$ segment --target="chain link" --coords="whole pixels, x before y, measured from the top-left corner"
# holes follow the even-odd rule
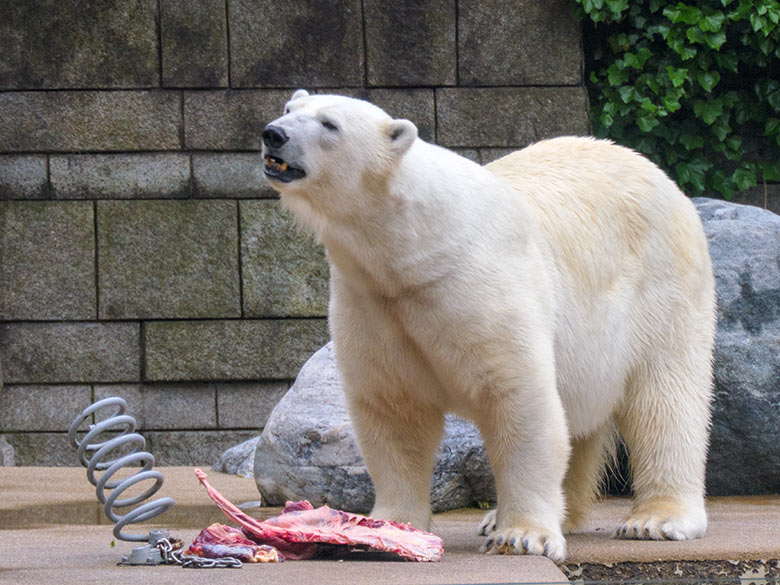
[[[233,557],[213,558],[209,558],[184,554],[181,541],[178,541],[176,546],[168,539],[159,539],[157,546],[160,548],[165,564],[176,564],[180,565],[184,568],[240,568],[244,565],[242,561]]]

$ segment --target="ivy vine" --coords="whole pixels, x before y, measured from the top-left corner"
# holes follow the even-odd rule
[[[666,170],[689,195],[718,193],[727,198],[760,182],[780,181],[780,2],[776,0],[702,0],[695,2],[656,0],[575,0],[580,17],[589,21],[585,34],[594,133],[641,151]]]

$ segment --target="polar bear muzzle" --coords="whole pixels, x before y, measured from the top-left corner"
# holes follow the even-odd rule
[[[283,128],[269,124],[265,129],[262,135],[264,147],[264,156],[265,164],[264,171],[265,175],[271,179],[286,183],[305,177],[306,173],[301,169],[291,166],[284,159],[279,156],[279,150],[290,140]]]

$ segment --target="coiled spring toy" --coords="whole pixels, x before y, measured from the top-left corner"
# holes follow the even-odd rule
[[[128,534],[121,531],[125,526],[154,518],[164,513],[174,505],[174,500],[169,497],[160,498],[143,504],[123,515],[118,514],[114,509],[132,506],[152,497],[162,486],[164,479],[160,472],[152,470],[155,460],[152,454],[144,450],[146,442],[143,436],[135,432],[137,425],[136,419],[125,413],[127,405],[121,397],[111,397],[96,402],[84,409],[71,425],[68,432],[69,442],[77,448],[79,461],[87,468],[87,478],[96,488],[97,499],[104,505],[105,515],[114,523],[113,534],[116,539],[134,542],[148,542],[135,548],[119,564],[144,565],[172,564],[196,568],[240,568],[243,564],[241,560],[231,557],[209,558],[187,555],[179,548],[174,548],[173,541],[180,547],[181,540],[169,538],[169,531],[164,529],[154,529],[145,534]],[[89,430],[80,442],[77,437],[80,428],[95,412],[113,407],[114,411],[104,420],[89,425]],[[119,499],[120,495],[135,484],[147,480],[154,480],[153,484],[142,493],[135,496]],[[109,481],[121,468],[143,464],[138,472],[122,480]],[[110,453],[120,448],[130,452],[118,458],[108,459]],[[117,435],[102,441],[96,441],[100,434],[117,431]],[[96,471],[104,471],[99,477],[94,476]],[[104,490],[111,490],[107,496]]]
[[[151,497],[162,487],[164,478],[160,472],[152,470],[155,460],[152,454],[143,450],[147,443],[143,436],[135,432],[137,424],[132,416],[125,414],[127,403],[120,397],[111,397],[96,402],[82,411],[69,428],[68,437],[71,444],[78,449],[78,459],[87,469],[87,478],[96,488],[97,499],[104,505],[104,513],[115,525],[112,533],[116,539],[135,542],[148,541],[153,534],[129,534],[121,531],[129,524],[139,523],[162,514],[174,505],[174,500],[168,496],[143,504],[123,515],[117,514],[116,509],[135,505]],[[80,442],[77,438],[77,433],[84,422],[97,412],[114,406],[114,412],[104,420],[90,425],[89,430]],[[119,500],[119,495],[132,486],[145,480],[154,480],[154,484],[140,494]],[[138,472],[122,480],[109,481],[122,468],[143,463],[142,468]],[[113,450],[130,447],[130,453],[114,459],[107,459]],[[103,433],[120,430],[118,435],[102,441],[95,440]],[[104,471],[99,477],[95,478],[95,471]],[[107,496],[104,490],[111,490]]]

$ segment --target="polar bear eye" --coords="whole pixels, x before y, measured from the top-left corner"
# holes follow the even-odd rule
[[[337,131],[338,127],[334,124],[328,120],[324,120],[321,122],[322,126],[331,131]]]

